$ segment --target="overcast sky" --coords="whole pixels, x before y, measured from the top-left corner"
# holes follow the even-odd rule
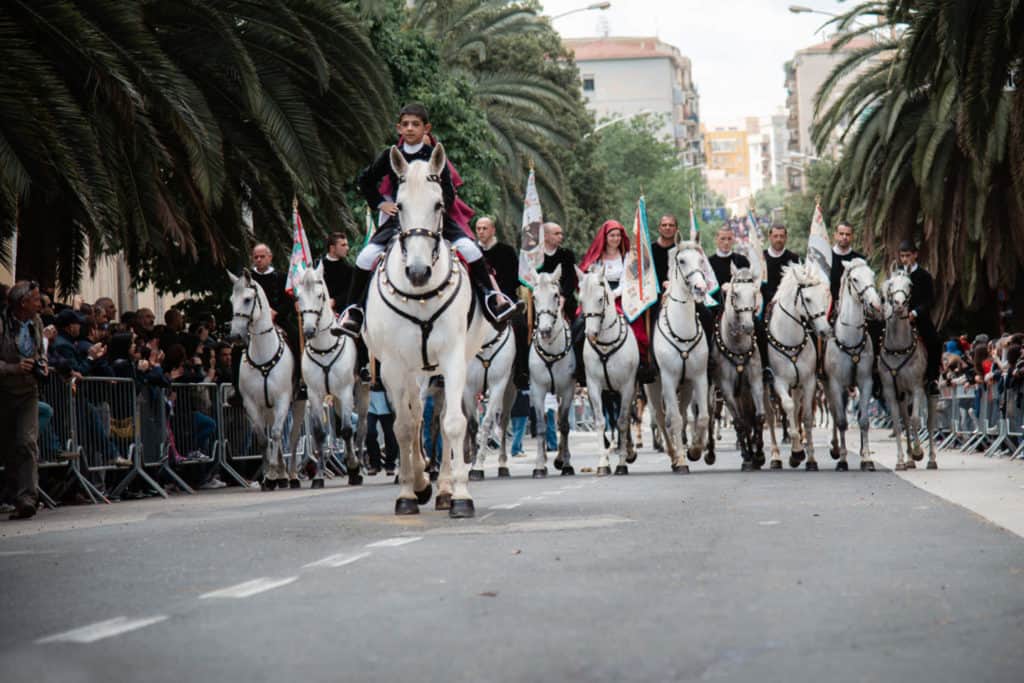
[[[787,0],[613,0],[609,10],[581,12],[554,20],[554,27],[565,37],[588,37],[602,35],[601,26],[606,23],[609,36],[655,36],[675,46],[692,61],[694,79],[700,94],[701,121],[709,126],[740,122],[745,116],[768,116],[785,104],[783,65],[797,50],[824,40],[824,32],[814,33],[829,18],[820,14],[791,14],[787,8],[793,3],[835,13],[850,7],[852,3],[833,0],[801,0],[798,4]],[[552,16],[590,4],[594,0],[543,0],[545,13]]]

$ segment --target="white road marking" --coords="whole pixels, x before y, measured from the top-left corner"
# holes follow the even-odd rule
[[[199,599],[227,598],[240,599],[248,597],[287,585],[297,580],[297,576],[280,579],[272,579],[264,577],[203,594]]]
[[[36,640],[36,644],[43,644],[61,642],[86,644],[122,634],[164,621],[169,618],[165,614],[153,617],[138,619],[129,619],[123,616],[85,626]]]
[[[497,514],[494,512],[489,512],[481,517],[480,517],[478,521],[483,521],[489,518],[495,514]]]
[[[421,536],[416,537],[397,537],[386,539],[365,545],[367,548],[390,547],[396,547],[422,540]]]
[[[57,554],[57,551],[53,551],[19,550],[12,550],[8,551],[0,551],[0,557],[6,557],[30,555],[37,555],[44,554],[42,555]]]
[[[762,526],[772,526],[781,524],[781,522],[777,520],[764,520],[757,523]]]
[[[491,506],[487,509],[491,510],[509,510],[514,509],[522,505],[519,501],[515,503],[502,504]]]
[[[551,496],[564,494],[566,492],[563,490],[549,490],[548,491],[544,491],[541,495]]]
[[[571,531],[604,528],[626,523],[632,523],[631,519],[612,515],[600,516],[602,517],[567,519],[538,520],[505,524],[443,527],[432,530],[428,533],[432,535],[462,535],[520,533],[537,532]]]
[[[371,555],[370,551],[361,553],[353,554],[342,553],[329,556],[320,560],[303,565],[303,568],[314,568],[321,567],[338,568],[355,562]]]

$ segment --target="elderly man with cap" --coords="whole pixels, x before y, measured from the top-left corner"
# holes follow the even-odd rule
[[[931,395],[938,395],[937,382],[941,357],[941,341],[931,316],[931,310],[935,298],[934,281],[931,274],[917,264],[918,250],[913,241],[905,240],[899,244],[899,259],[902,266],[908,271],[912,284],[909,306],[911,319],[924,343],[928,358],[926,372],[927,391]]]
[[[98,360],[104,355],[106,350],[104,344],[93,344],[87,351],[83,351],[78,343],[81,325],[85,322],[84,318],[76,311],[72,309],[63,309],[56,317],[55,325],[58,333],[50,349],[51,363],[55,369],[63,374],[75,374],[79,376],[89,375],[93,368],[93,363]]]

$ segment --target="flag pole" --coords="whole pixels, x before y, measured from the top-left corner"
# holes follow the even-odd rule
[[[301,318],[301,309],[297,297],[293,297],[294,306],[297,316],[297,323],[299,343],[299,358],[296,363],[301,366],[301,358],[304,353],[304,349],[305,343],[303,326]],[[297,224],[296,217],[298,213],[298,203],[297,196],[293,194],[292,206],[293,210],[293,230],[297,230]]]

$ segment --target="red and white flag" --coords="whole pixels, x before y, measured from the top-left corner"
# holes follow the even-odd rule
[[[312,266],[312,258],[298,209],[298,204],[294,201],[293,206],[293,245],[291,253],[286,292],[291,296],[306,269]]]

